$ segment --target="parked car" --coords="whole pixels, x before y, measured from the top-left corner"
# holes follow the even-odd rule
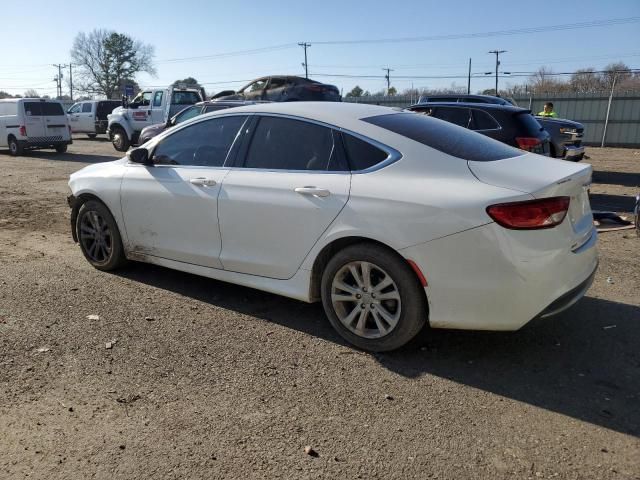
[[[557,158],[561,158],[572,161],[580,161],[584,156],[585,149],[582,144],[582,140],[584,132],[584,127],[581,123],[566,119],[553,118],[540,116],[535,116],[538,121],[551,136],[550,141],[550,156]],[[501,97],[486,95],[443,94],[443,95],[421,96],[418,103],[445,102],[486,103],[504,105],[516,105],[515,101]]]
[[[470,129],[504,143],[530,152],[548,156],[550,152],[549,140],[550,136],[528,110],[508,105],[473,103],[461,103],[450,102],[446,103],[423,103],[411,106],[408,110],[424,114]]]
[[[116,270],[129,258],[255,288],[309,302],[321,300],[331,324],[348,341],[361,348],[376,351],[392,350],[408,342],[428,322],[433,327],[515,331],[536,316],[549,316],[567,308],[581,298],[592,281],[598,261],[595,232],[586,188],[592,175],[592,167],[526,153],[469,130],[416,113],[365,104],[299,102],[252,105],[200,115],[162,133],[121,160],[91,165],[70,175],[71,232],[89,263],[99,270]]]
[[[165,122],[187,106],[193,105],[204,100],[200,88],[183,88],[172,87],[163,89],[151,89],[140,92],[133,100],[118,108],[108,115],[108,127],[107,132],[116,150],[125,152],[132,145],[136,145],[141,131],[148,126]]]
[[[33,98],[22,98],[20,99],[6,99],[0,100],[0,147],[8,147],[11,155],[16,156],[21,155],[25,149],[34,149],[53,148],[59,153],[66,152],[68,145],[72,143],[69,123],[61,103],[56,100]]]
[[[258,103],[255,101],[231,100],[216,100],[200,102],[181,111],[172,117],[166,122],[153,125],[144,128],[140,134],[138,142],[141,145],[145,143],[168,128],[172,127],[201,114],[208,113],[219,110]]]
[[[327,101],[340,102],[341,98],[339,90],[336,86],[321,83],[317,81],[295,76],[268,76],[253,81],[241,89],[237,92],[231,91],[223,91],[212,97],[212,99],[239,100],[265,100],[275,102],[300,101]]]
[[[67,114],[72,133],[86,133],[89,138],[96,138],[97,135],[106,133],[108,124],[107,115],[111,113],[115,108],[122,106],[122,101],[116,100],[90,100],[75,103],[67,110]]]

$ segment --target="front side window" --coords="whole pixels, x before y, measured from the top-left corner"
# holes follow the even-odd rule
[[[177,114],[175,119],[174,124],[178,124],[185,121],[195,117],[201,113],[201,107],[197,106],[193,106],[184,110],[178,114]]]
[[[144,92],[141,92],[133,99],[131,103],[134,103],[139,105],[140,106],[149,106],[151,101],[152,92],[148,91]]]
[[[68,113],[72,114],[77,113],[79,113],[81,109],[81,104],[77,103],[76,102],[68,111]]]
[[[248,93],[260,91],[264,90],[264,89],[266,85],[267,81],[266,79],[261,79],[263,80],[258,80],[244,87],[240,92],[241,93]]]
[[[254,168],[276,170],[291,170],[302,171],[306,170],[321,171],[332,170],[332,158],[336,160],[338,153],[335,148],[333,132],[330,128],[308,122],[284,118],[266,116],[260,118],[247,153],[245,168]]]
[[[153,106],[155,107],[159,107],[162,106],[163,92],[161,91],[159,91],[154,94],[153,102]]]
[[[82,105],[82,113],[91,113],[92,109],[92,104],[90,103],[85,103],[83,104]]]
[[[162,140],[155,149],[153,153],[153,162],[157,165],[184,165],[208,167],[219,167],[224,165],[227,156],[240,129],[246,120],[246,116],[228,116],[204,121],[189,125]]]

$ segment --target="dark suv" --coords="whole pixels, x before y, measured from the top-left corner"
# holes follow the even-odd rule
[[[572,161],[580,161],[584,156],[585,149],[582,144],[582,140],[584,133],[584,127],[581,123],[567,119],[553,118],[540,116],[536,116],[537,120],[550,135],[550,156]],[[487,95],[458,94],[421,96],[418,103],[449,102],[486,103],[504,105],[515,105],[515,101],[499,97]]]
[[[212,99],[217,99],[264,100],[276,102],[295,101],[341,101],[340,93],[337,87],[333,85],[324,84],[317,81],[295,76],[269,76],[255,80],[236,92],[232,91],[223,91],[212,97]]]
[[[435,102],[412,105],[408,110],[428,115],[472,130],[512,146],[528,151],[548,156],[550,155],[550,148],[549,144],[550,136],[528,110],[510,105],[452,102]]]

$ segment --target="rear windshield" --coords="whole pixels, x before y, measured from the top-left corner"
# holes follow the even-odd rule
[[[195,92],[189,91],[176,91],[173,93],[172,104],[177,105],[191,105],[202,101],[199,94]]]
[[[542,129],[541,125],[535,118],[532,114],[527,111],[515,115],[515,117],[527,133],[529,135],[536,136]]]
[[[65,115],[62,107],[60,103],[48,102],[24,102],[24,108],[26,115],[31,116],[61,116]]]
[[[423,114],[411,113],[399,113],[374,116],[361,119],[366,122],[383,128],[406,137],[452,156],[466,160],[479,161],[493,161],[523,155],[521,151],[485,136],[447,122],[435,119]]]

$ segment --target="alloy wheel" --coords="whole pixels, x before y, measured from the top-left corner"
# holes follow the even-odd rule
[[[346,264],[336,272],[331,287],[331,302],[338,319],[351,332],[361,337],[370,339],[383,337],[388,334],[396,327],[401,315],[401,299],[398,287],[389,274],[381,268],[373,263],[364,261],[355,261]]]
[[[112,233],[105,219],[97,212],[93,210],[89,210],[82,216],[80,224],[79,233],[80,241],[87,256],[93,261],[97,263],[103,263],[108,261],[111,255],[113,247],[113,238]]]

